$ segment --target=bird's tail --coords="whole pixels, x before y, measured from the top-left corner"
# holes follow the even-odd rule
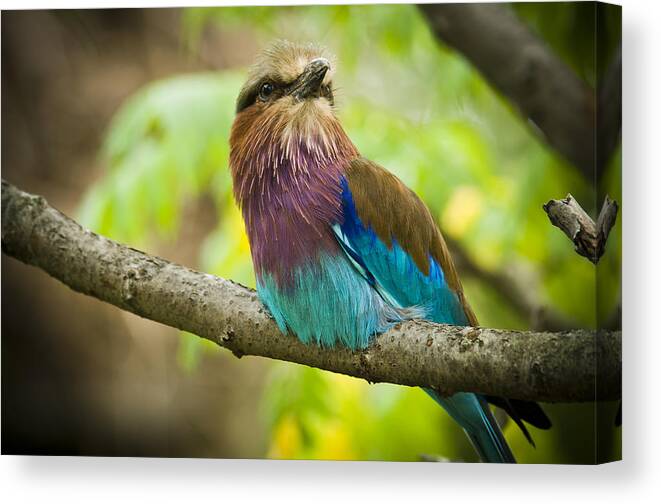
[[[486,401],[482,396],[471,393],[458,393],[448,397],[441,397],[434,389],[424,388],[426,392],[449,413],[452,418],[460,424],[468,436],[483,462],[496,463],[517,463]]]

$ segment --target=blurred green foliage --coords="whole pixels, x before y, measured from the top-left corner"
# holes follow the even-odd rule
[[[575,253],[564,235],[549,224],[540,205],[570,192],[591,211],[595,211],[595,188],[545,146],[505,99],[496,94],[469,63],[434,39],[414,5],[200,8],[183,10],[182,42],[194,54],[206,30],[252,33],[262,47],[275,38],[322,43],[337,55],[339,64],[335,82],[341,122],[362,154],[397,174],[426,201],[446,234],[457,240],[475,262],[489,270],[513,269],[525,272],[526,283],[538,300],[584,327],[596,327],[595,268]],[[240,215],[232,199],[228,165],[228,134],[244,69],[234,69],[208,74],[178,76],[150,84],[127,101],[112,120],[101,154],[108,172],[88,193],[80,209],[79,220],[96,231],[143,248],[155,239],[177,240],[184,204],[202,194],[210,194],[216,203],[218,225],[202,245],[199,267],[254,287],[249,248]],[[439,455],[454,460],[476,460],[471,446],[450,418],[418,389],[373,384],[296,365],[277,363],[264,393],[263,410],[271,441],[265,457],[289,458],[417,460],[423,455]],[[549,406],[545,406],[556,426],[550,433],[532,429],[538,448],[532,449],[510,421],[504,430],[520,462],[591,462],[594,452],[595,411],[593,405]],[[594,19],[583,5],[565,4],[521,4],[515,9],[591,84],[596,76],[590,57],[594,49],[586,33]],[[503,301],[495,286],[483,285],[479,278],[464,277],[465,289],[483,326],[526,328],[531,322]],[[182,337],[181,364],[193,370],[202,344],[189,335]],[[609,292],[619,293],[619,255],[607,255]],[[610,167],[610,191],[620,196],[619,154]],[[614,310],[620,299],[612,295],[604,301],[604,313]],[[612,452],[619,454],[620,433],[611,428]],[[619,226],[610,242],[619,251]],[[613,416],[615,405],[604,405],[605,414]]]

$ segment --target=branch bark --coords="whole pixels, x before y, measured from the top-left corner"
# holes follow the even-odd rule
[[[120,244],[91,232],[48,205],[43,198],[25,193],[3,180],[2,185],[2,251],[23,262],[40,268],[78,292],[92,296],[143,317],[196,334],[229,349],[237,356],[254,355],[289,361],[366,379],[371,382],[389,382],[403,385],[433,387],[445,394],[464,391],[529,400],[552,402],[568,402],[618,399],[621,394],[621,333],[575,330],[558,333],[513,331],[443,325],[422,321],[406,322],[375,338],[368,349],[356,352],[302,345],[297,338],[281,333],[252,290],[233,282],[183,267]]]
[[[542,134],[547,143],[572,163],[591,181],[595,176],[595,93],[534,34],[510,9],[498,4],[424,4],[419,6],[437,37],[464,55],[483,75],[487,80],[519,109],[522,115],[534,124]],[[607,159],[609,153],[601,152],[600,160]]]

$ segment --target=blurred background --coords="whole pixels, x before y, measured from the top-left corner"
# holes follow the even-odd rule
[[[19,11],[2,13],[2,177],[24,190],[44,195],[52,205],[97,232],[164,258],[254,286],[254,277],[242,221],[231,195],[227,140],[236,98],[247,68],[259,50],[275,38],[320,42],[337,55],[336,98],[341,121],[362,154],[391,170],[419,194],[430,207],[450,243],[469,298],[482,326],[520,329],[620,326],[621,218],[613,230],[599,272],[600,295],[597,303],[595,267],[575,253],[563,233],[550,225],[540,205],[571,192],[593,216],[597,212],[594,185],[542,143],[533,127],[520,117],[514,107],[494,91],[469,62],[434,38],[416,6],[345,6]],[[2,255],[2,453],[76,455],[401,460],[437,458],[475,462],[475,454],[459,428],[421,390],[366,382],[302,366],[251,357],[241,359],[196,337],[143,319],[72,291],[40,271]],[[505,424],[505,433],[520,463],[587,463],[621,456],[621,430],[613,425],[617,403],[543,405],[555,426],[550,432],[530,428],[538,447],[529,446],[515,425]],[[594,5],[590,3],[521,4],[509,7],[593,88],[602,70],[595,65]],[[612,198],[621,202],[620,149],[610,161],[603,184]],[[605,15],[606,53],[615,51],[620,41],[619,10]]]

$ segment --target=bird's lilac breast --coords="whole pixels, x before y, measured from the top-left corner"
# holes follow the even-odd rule
[[[250,243],[254,267],[258,277],[269,273],[277,283],[286,286],[292,282],[294,270],[299,266],[316,262],[321,253],[333,255],[342,253],[332,231],[332,225],[341,218],[342,204],[342,166],[339,161],[323,166],[315,166],[313,156],[308,155],[309,159],[295,163],[283,160],[275,174],[266,174],[252,181],[252,194],[243,201],[242,210]],[[297,169],[293,166],[308,166],[307,170]],[[303,149],[298,155],[307,156]]]

